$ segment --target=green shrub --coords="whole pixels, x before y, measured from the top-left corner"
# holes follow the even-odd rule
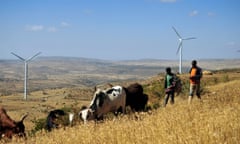
[[[35,135],[36,132],[42,130],[46,128],[46,119],[45,118],[39,119],[34,118],[36,119],[30,121],[33,122],[35,125],[33,129],[31,130],[30,135]]]
[[[155,103],[152,105],[152,109],[156,109],[160,108],[160,104],[159,103]]]
[[[229,81],[229,77],[226,73],[226,75],[223,75],[222,80],[224,82],[228,82]]]

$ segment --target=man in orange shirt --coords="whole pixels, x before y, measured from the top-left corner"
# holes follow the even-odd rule
[[[200,90],[200,81],[202,77],[202,70],[201,68],[197,66],[197,61],[195,60],[192,61],[192,66],[189,72],[190,74],[190,90],[188,103],[190,104],[192,100],[194,93],[195,91],[197,96],[201,101]]]

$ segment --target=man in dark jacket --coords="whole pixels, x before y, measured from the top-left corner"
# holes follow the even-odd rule
[[[165,82],[164,86],[165,90],[165,95],[164,104],[163,104],[165,108],[168,102],[169,96],[171,99],[171,103],[174,104],[174,91],[175,93],[174,87],[175,89],[174,75],[171,71],[171,68],[169,67],[167,67],[166,70]]]

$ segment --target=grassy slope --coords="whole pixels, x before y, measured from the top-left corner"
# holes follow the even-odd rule
[[[209,83],[205,87],[205,92],[203,96],[203,103],[201,103],[195,98],[191,105],[187,105],[186,96],[177,96],[175,105],[169,105],[165,108],[160,108],[147,113],[131,114],[115,118],[111,118],[102,123],[96,124],[90,122],[86,126],[78,123],[72,127],[68,127],[56,130],[50,133],[47,133],[43,131],[38,133],[33,137],[28,137],[27,141],[14,139],[11,143],[58,143],[62,144],[69,143],[121,143],[125,144],[140,143],[194,143],[238,143],[240,140],[240,99],[239,95],[240,91],[240,80],[239,73],[235,74],[217,74],[213,76],[205,76],[202,83]],[[47,111],[47,105],[57,108],[63,106],[62,101],[67,105],[74,103],[74,100],[59,97],[57,105],[51,98],[44,103],[31,101],[28,106]],[[14,107],[10,107],[5,99],[3,100],[3,105],[10,109],[9,114],[14,117],[21,110],[15,111]],[[154,87],[155,81],[157,79],[161,79],[161,77],[154,77],[153,79],[143,83],[147,84],[147,88]],[[30,127],[32,124],[28,121],[34,117],[30,116],[26,121],[26,127]],[[53,95],[58,93],[60,97],[63,92],[60,91],[56,92],[49,91],[48,94]],[[82,105],[85,101],[78,103],[78,106]],[[162,99],[160,98],[158,103],[162,103]],[[187,79],[187,76],[183,76],[182,79]],[[154,97],[154,92],[149,96]],[[45,116],[42,112],[40,116]],[[30,110],[29,108],[25,108],[25,110]],[[16,105],[16,108],[21,106]],[[24,112],[24,107],[21,111]],[[42,95],[40,94],[34,93],[37,95]],[[41,104],[38,106],[35,104]],[[26,102],[20,101],[22,103]]]

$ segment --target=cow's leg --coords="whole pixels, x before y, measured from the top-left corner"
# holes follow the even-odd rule
[[[125,105],[123,106],[121,106],[122,113],[125,114],[126,114],[126,109]]]
[[[103,115],[99,116],[97,116],[96,119],[98,121],[102,121],[103,119]]]
[[[120,113],[124,113],[123,112],[122,106],[118,108],[116,112],[114,112],[115,117],[116,116]]]

